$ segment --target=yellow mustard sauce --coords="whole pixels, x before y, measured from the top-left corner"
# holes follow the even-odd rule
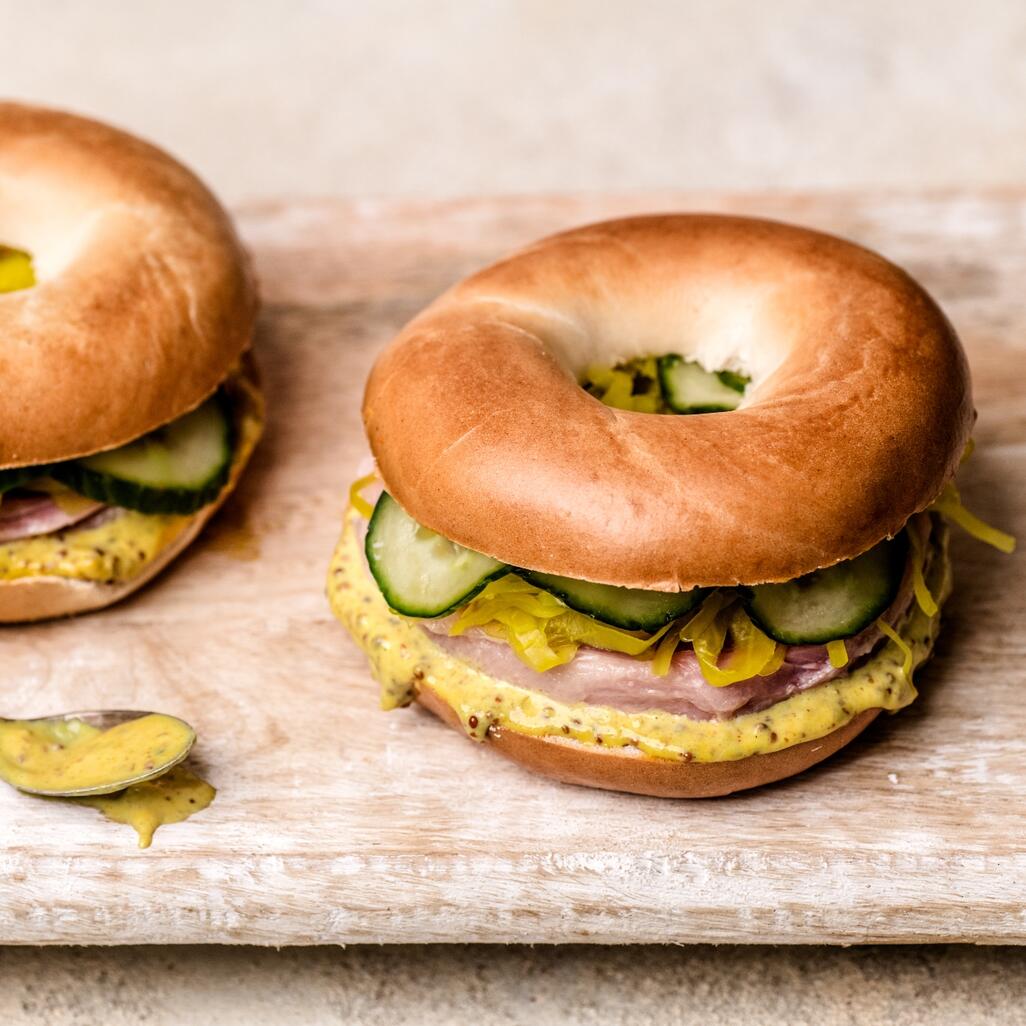
[[[178,515],[148,514],[125,509],[99,527],[71,529],[0,544],[0,580],[37,576],[54,576],[97,582],[119,582],[131,579],[158,556],[188,525],[192,518]]]
[[[32,287],[36,284],[36,280],[31,256],[24,251],[0,244],[0,293],[14,292]]]
[[[544,694],[495,679],[446,654],[418,625],[391,612],[365,568],[356,528],[360,516],[351,508],[346,514],[344,530],[330,567],[327,589],[332,610],[369,656],[372,672],[381,685],[381,707],[389,709],[410,704],[421,686],[429,686],[456,711],[468,736],[483,742],[490,729],[509,730],[528,735],[569,737],[579,741],[615,747],[634,746],[651,757],[698,762],[729,761],[776,751],[827,735],[868,709],[900,710],[916,698],[916,688],[903,672],[904,654],[893,644],[886,644],[875,656],[848,674],[792,696],[760,712],[744,714],[728,720],[700,720],[658,711],[626,712],[603,706],[559,702]],[[894,626],[911,649],[913,667],[925,660],[939,629],[940,613],[928,617],[914,601],[907,615]],[[936,551],[930,567],[929,584],[939,604],[950,593],[952,579],[945,530],[938,529]]]
[[[0,580],[39,576],[52,576],[96,582],[119,583],[135,578],[194,521],[196,515],[147,514],[131,510],[119,510],[111,519],[95,527],[73,527],[66,530],[0,544]],[[256,390],[240,375],[234,383],[235,392],[241,392],[236,447],[230,481],[235,480],[261,434],[263,421],[262,403]],[[74,502],[61,497],[58,502]]]
[[[68,791],[91,790],[143,775],[182,756],[193,744],[196,736],[189,726],[177,718],[159,714],[150,714],[103,731],[77,719],[61,721],[16,721],[0,723],[0,777],[15,787],[39,791]]]
[[[83,791],[101,789],[142,776],[184,757],[196,738],[191,728],[181,720],[160,714],[151,714],[103,731],[80,720],[31,722],[13,721],[0,723],[0,778],[17,788],[41,792]],[[114,821],[134,826],[139,836],[139,847],[149,847],[155,830],[163,824],[181,821],[210,805],[216,790],[183,767],[177,766],[158,778],[135,784],[115,793],[87,797],[60,799],[96,808]]]
[[[161,826],[182,821],[208,807],[214,799],[217,790],[183,766],[177,766],[167,773],[153,780],[133,785],[118,794],[71,800],[99,810],[110,820],[133,827],[138,835],[140,848],[149,848],[155,831]]]

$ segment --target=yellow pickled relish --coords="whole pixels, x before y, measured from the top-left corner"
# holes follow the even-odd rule
[[[472,627],[479,627],[491,636],[506,641],[522,661],[536,671],[541,672],[571,661],[581,644],[638,657],[650,651],[670,628],[670,624],[649,637],[605,624],[570,608],[555,596],[510,573],[488,584],[480,593],[459,611],[450,631],[451,636],[460,636]]]
[[[924,573],[925,557],[922,539],[915,525],[911,525],[906,532],[910,542],[912,578],[914,595],[917,603],[924,613],[931,617],[937,613],[938,605],[926,582]]]
[[[973,514],[962,504],[959,490],[953,481],[949,481],[931,507],[935,511],[957,524],[973,537],[1007,554],[1014,552],[1017,540],[1011,535],[987,524]]]
[[[354,509],[365,519],[369,519],[373,512],[373,506],[361,495],[362,491],[378,479],[375,471],[352,482],[349,491],[349,504]]]
[[[902,653],[904,658],[902,666],[902,671],[907,682],[911,684],[911,677],[914,659],[913,651],[910,646],[893,627],[882,618],[876,621],[877,627],[897,646]]]
[[[828,642],[826,646],[829,660],[831,666],[836,669],[842,668],[848,664],[849,657],[844,639],[838,639],[833,641]]]
[[[680,643],[691,643],[705,681],[719,687],[776,672],[783,663],[787,648],[770,638],[754,624],[735,595],[719,590],[712,592],[689,621],[670,623],[651,636],[615,628],[569,608],[557,597],[511,574],[491,583],[458,612],[449,632],[455,637],[475,626],[508,643],[524,663],[540,673],[571,661],[582,644],[649,660],[653,676],[666,676]],[[662,408],[655,358],[644,358],[614,367],[589,367],[582,386],[608,406],[641,412],[659,412]],[[962,504],[956,485],[949,482],[931,508],[979,539],[1007,553],[1014,551],[1016,539],[976,518]],[[935,616],[939,607],[926,582],[924,543],[915,528],[909,530],[915,602],[927,617]],[[377,478],[373,473],[354,482],[350,490],[350,505],[365,519],[374,511],[360,492]],[[911,672],[912,650],[882,618],[876,625],[903,653],[906,678]],[[843,668],[850,660],[843,638],[826,643],[829,662],[835,668]],[[725,657],[720,660],[728,635],[734,643]],[[971,453],[971,441],[964,458]]]
[[[655,356],[633,360],[613,367],[596,365],[587,368],[582,383],[582,387],[608,406],[624,410],[647,413],[666,412],[658,377],[657,362]]]
[[[0,293],[13,292],[29,288],[37,284],[31,257],[28,253],[11,247],[0,245]]]
[[[657,650],[652,667],[653,675],[662,676],[668,673],[675,649],[682,642],[691,642],[704,680],[713,686],[722,687],[756,676],[766,676],[777,671],[783,663],[787,649],[770,638],[754,624],[735,595],[722,591],[716,591],[707,597],[697,613],[688,621],[668,634]],[[733,640],[733,646],[724,659],[720,657],[728,635]]]

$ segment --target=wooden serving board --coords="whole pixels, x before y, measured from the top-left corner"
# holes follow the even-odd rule
[[[703,209],[769,215],[838,232],[883,251],[922,279],[950,314],[969,350],[980,414],[977,452],[961,477],[971,508],[1026,539],[1026,192],[1000,194],[793,196],[666,195],[581,199],[538,198],[438,203],[269,202],[237,211],[262,278],[265,306],[257,342],[271,413],[268,434],[238,493],[198,543],[154,585],[116,609],[70,621],[1,631],[3,715],[24,716],[85,707],[144,707],[182,715],[199,729],[201,766],[220,793],[213,806],[190,822],[162,829],[150,851],[135,850],[132,833],[87,809],[42,802],[0,787],[0,943],[245,942],[263,944],[459,941],[743,942],[1026,941],[1026,575],[1022,554],[1008,558],[960,536],[955,542],[957,585],[936,659],[920,676],[922,699],[898,717],[885,717],[832,761],[782,785],[728,799],[675,803],[555,785],[510,765],[415,709],[382,714],[362,656],[329,614],[322,588],[349,480],[363,451],[359,412],[362,383],[373,356],[406,319],[457,277],[540,234],[592,219],[648,210]]]

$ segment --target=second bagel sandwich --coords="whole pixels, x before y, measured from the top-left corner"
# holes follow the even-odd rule
[[[146,582],[190,542],[233,487],[263,428],[263,402],[250,350],[257,306],[255,286],[247,259],[226,213],[198,179],[165,153],[116,129],[70,114],[13,103],[0,103],[0,368],[5,388],[0,410],[0,622],[27,621],[97,609],[120,598]]]
[[[974,417],[966,359],[950,324],[924,290],[902,270],[859,246],[803,228],[744,218],[676,214],[593,225],[541,241],[455,286],[407,326],[378,359],[367,384],[363,414],[377,472],[358,484],[327,583],[333,609],[367,652],[387,708],[417,700],[472,738],[562,781],[661,796],[698,797],[724,794],[787,777],[827,757],[862,731],[882,711],[897,712],[916,698],[912,672],[931,652],[951,583],[945,517],[1008,550],[1013,540],[973,519],[961,505],[952,477],[969,446]]]

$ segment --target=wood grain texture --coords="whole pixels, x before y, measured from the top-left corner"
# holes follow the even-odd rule
[[[726,799],[679,803],[590,791],[540,780],[461,738],[421,710],[381,713],[363,658],[328,612],[322,586],[348,483],[362,450],[357,397],[373,354],[411,315],[458,276],[543,233],[598,217],[661,209],[725,210],[786,218],[849,236],[905,264],[941,300],[970,352],[979,414],[977,453],[962,474],[964,496],[975,511],[1026,539],[1026,193],[801,197],[689,195],[578,199],[549,198],[420,204],[317,202],[256,204],[238,212],[243,234],[255,252],[266,304],[258,337],[270,411],[268,434],[238,492],[196,545],[155,584],[116,608],[76,620],[0,630],[4,714],[14,716],[98,706],[152,708],[184,716],[199,730],[198,760],[220,793],[212,807],[188,823],[163,828],[150,851],[135,851],[130,832],[84,809],[60,807],[0,789],[0,941],[7,943],[528,941],[685,942],[1026,941],[1026,838],[1020,807],[1026,779],[1026,576],[1022,554],[1007,558],[960,536],[955,539],[956,587],[936,658],[921,674],[921,701],[896,717],[882,717],[835,759],[779,786]]]

